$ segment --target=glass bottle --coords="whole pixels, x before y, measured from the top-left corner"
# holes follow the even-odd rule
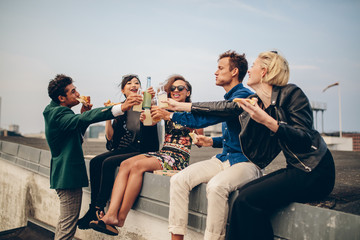
[[[143,122],[144,126],[148,126],[152,125],[152,120],[150,110],[151,106],[151,102],[152,98],[151,93],[148,92],[148,90],[151,86],[151,77],[147,77],[147,87],[145,93],[144,91],[143,105],[145,117],[145,119]]]
[[[144,109],[150,109],[151,107],[151,100],[152,98],[151,93],[148,92],[148,90],[151,86],[151,77],[147,77],[147,85],[146,89],[144,93],[143,106]]]
[[[139,103],[141,104],[135,105],[133,107],[133,111],[141,112],[142,110],[142,106],[143,102]],[[139,88],[137,94],[142,96],[142,90],[143,89]]]
[[[161,108],[167,108],[168,106],[168,104],[164,102],[161,101],[166,101],[167,99],[167,92],[165,92],[164,87],[164,83],[160,83],[159,86],[159,92],[157,94],[158,106]]]

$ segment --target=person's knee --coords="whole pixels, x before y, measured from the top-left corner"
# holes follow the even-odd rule
[[[238,195],[235,199],[232,205],[231,206],[232,211],[235,215],[239,213],[244,213],[244,214],[249,210],[247,210],[249,207],[250,206],[247,201],[245,196],[241,195]]]
[[[179,182],[178,177],[179,173],[178,173],[174,175],[170,178],[170,186],[173,185],[179,184],[177,183]]]
[[[234,204],[242,204],[246,202],[247,202],[247,198],[246,195],[245,195],[240,192],[239,193],[235,200]]]
[[[140,160],[135,162],[134,162],[130,165],[129,169],[130,173],[130,175],[141,175],[145,173],[147,171],[149,171],[149,167],[144,161]]]
[[[103,162],[102,164],[102,168],[106,170],[110,170],[113,169],[119,165],[113,163],[115,162],[110,158],[106,158]]]
[[[140,164],[142,163],[137,162],[135,163],[131,166],[130,173],[131,174],[142,174],[146,171],[144,171],[144,167]]]
[[[207,196],[214,195],[215,195],[227,198],[229,194],[229,190],[226,189],[228,189],[225,184],[219,182],[213,181],[210,180],[207,185],[206,188],[206,190]]]
[[[132,169],[133,165],[133,162],[128,160],[123,161],[120,165],[119,172],[128,172]]]
[[[187,178],[186,175],[181,172],[178,173],[174,175],[170,178],[170,188],[173,189],[184,188],[189,191],[190,191],[190,186]]]
[[[252,199],[253,199],[251,192],[249,189],[245,188],[241,188],[240,187],[238,196],[236,197],[235,204],[242,205],[252,205],[253,203]]]
[[[100,167],[101,167],[101,166],[103,159],[99,157],[93,157],[95,158],[91,159],[89,165],[90,165],[90,169],[94,168],[97,169]]]

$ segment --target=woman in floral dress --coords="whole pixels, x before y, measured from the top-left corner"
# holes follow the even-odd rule
[[[170,120],[165,122],[165,138],[163,148],[157,152],[151,152],[135,156],[126,160],[121,163],[118,174],[115,180],[111,197],[109,209],[106,214],[97,221],[92,221],[89,226],[97,231],[111,235],[118,235],[118,231],[115,226],[121,227],[123,226],[128,213],[140,192],[142,186],[143,176],[144,172],[151,172],[155,170],[181,170],[188,166],[190,157],[190,152],[192,141],[189,133],[194,131],[198,134],[204,134],[202,129],[193,130],[175,123]],[[191,84],[180,75],[173,75],[166,81],[165,90],[168,94],[168,98],[171,98],[179,102],[191,102]],[[151,109],[152,115],[164,113],[167,111],[153,105]],[[143,113],[140,118],[144,120]]]
[[[154,157],[158,159],[160,165],[160,169],[169,170],[181,170],[188,166],[189,162],[191,145],[192,141],[189,135],[191,130],[188,128],[170,121],[166,121],[165,130],[166,134],[163,148],[157,152],[151,152],[143,154],[144,156]]]

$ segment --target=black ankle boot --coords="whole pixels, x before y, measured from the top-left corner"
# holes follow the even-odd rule
[[[100,210],[101,211],[103,211],[103,209],[101,210],[100,208],[93,206],[90,203],[89,208],[89,210],[87,212],[82,218],[78,220],[77,224],[79,229],[87,229],[91,228],[89,226],[90,221],[97,220],[99,220],[96,213]]]

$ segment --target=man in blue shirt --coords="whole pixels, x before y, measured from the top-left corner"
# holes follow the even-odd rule
[[[241,128],[238,118],[236,117],[223,123],[222,117],[199,116],[195,116],[190,113],[172,113],[165,117],[179,124],[193,128],[202,128],[222,122],[222,137],[212,138],[199,135],[197,145],[206,146],[219,147],[223,147],[223,152],[209,159],[195,163],[186,168],[171,178],[169,220],[169,230],[172,234],[172,239],[183,239],[186,232],[186,228],[188,220],[188,211],[189,193],[192,188],[202,183],[207,183],[207,193],[208,203],[206,229],[204,239],[224,239],[225,235],[228,212],[228,197],[230,193],[246,183],[261,176],[261,170],[255,165],[247,160],[247,158],[243,155],[239,140],[239,135]],[[245,98],[253,93],[242,85],[242,81],[246,74],[248,67],[247,61],[244,54],[241,55],[233,51],[228,51],[220,55],[218,62],[218,68],[215,73],[217,86],[222,86],[226,92],[224,98],[231,101],[235,98]]]

